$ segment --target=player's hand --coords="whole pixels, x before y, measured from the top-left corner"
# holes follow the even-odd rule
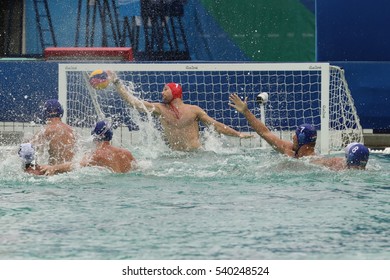
[[[45,176],[49,176],[54,175],[56,174],[56,170],[53,166],[47,165],[42,165],[40,166],[42,171],[43,171]]]
[[[247,97],[246,97],[243,102],[240,97],[235,93],[234,93],[229,96],[229,101],[233,103],[229,103],[229,107],[230,106],[234,108],[239,112],[242,113],[246,110],[248,109],[247,104]]]
[[[239,138],[245,139],[249,138],[253,138],[254,136],[255,135],[244,133],[240,133]]]
[[[113,71],[109,70],[106,70],[106,72],[108,75],[110,82],[114,82],[117,78],[117,74]]]

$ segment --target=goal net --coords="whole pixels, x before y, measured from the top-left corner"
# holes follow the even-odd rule
[[[325,63],[240,63],[200,64],[177,63],[145,64],[129,63],[127,64],[59,64],[59,100],[64,105],[66,122],[77,127],[90,129],[97,120],[103,118],[110,118],[125,131],[134,135],[140,130],[140,122],[145,121],[145,117],[136,114],[134,110],[122,101],[114,87],[110,86],[103,90],[95,90],[88,84],[88,74],[97,69],[108,69],[116,72],[118,76],[138,98],[153,102],[160,102],[162,89],[166,83],[173,82],[180,83],[183,88],[183,101],[188,104],[197,105],[203,109],[213,118],[242,132],[253,132],[245,118],[229,106],[229,94],[235,93],[248,100],[248,106],[257,118],[263,119],[268,127],[282,138],[291,140],[293,131],[302,123],[314,124],[318,131],[317,149],[323,154],[335,151],[340,151],[350,142],[363,142],[363,137],[361,125],[342,69]],[[263,107],[255,100],[260,92],[267,92],[269,100]],[[260,145],[259,141],[254,141],[253,145]]]

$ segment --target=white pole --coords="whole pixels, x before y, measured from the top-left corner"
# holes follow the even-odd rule
[[[260,105],[260,119],[265,125],[265,105],[263,104],[267,103],[268,99],[268,93],[264,92],[261,93],[257,95],[257,101]],[[260,136],[260,144],[262,148],[265,148],[266,146],[266,141],[262,138]]]
[[[262,104],[261,102],[260,107],[261,120],[265,125],[265,110],[263,102]],[[266,144],[265,140],[261,137],[260,136],[261,146],[263,148],[265,148],[265,144]]]
[[[321,71],[321,82],[322,80],[321,87],[321,125],[320,142],[321,146],[320,149],[320,153],[323,155],[329,154],[329,121],[330,117],[329,110],[330,99],[329,101],[330,75],[330,68],[329,64],[327,64],[322,66]]]
[[[66,66],[63,64],[59,64],[58,67],[59,67],[58,74],[58,100],[62,106],[64,112],[62,117],[62,121],[67,124],[67,81],[66,74],[67,74],[66,70]]]

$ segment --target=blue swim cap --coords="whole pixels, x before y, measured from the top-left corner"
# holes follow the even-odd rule
[[[303,145],[311,143],[315,143],[317,138],[317,132],[314,126],[313,126],[309,124],[301,124],[296,130],[296,134],[298,142],[299,147]]]
[[[29,143],[23,143],[22,145],[21,143],[18,153],[19,157],[23,160],[24,164],[30,164],[34,162],[35,158],[35,150],[31,144]]]
[[[43,109],[45,117],[47,118],[62,117],[64,112],[62,107],[58,100],[56,99],[50,99],[45,102],[44,109]]]
[[[111,123],[107,121],[103,120],[97,122],[94,129],[91,131],[91,135],[93,135],[96,141],[109,141],[112,139],[113,133]]]
[[[345,148],[345,152],[346,162],[348,167],[353,166],[365,167],[368,161],[369,155],[369,151],[367,147],[362,144],[358,143],[351,143]]]

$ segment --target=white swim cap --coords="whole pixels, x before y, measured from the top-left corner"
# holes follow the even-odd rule
[[[21,143],[18,153],[19,157],[23,160],[25,164],[30,164],[34,162],[35,158],[35,150],[31,144],[32,143],[23,143],[22,145]]]

